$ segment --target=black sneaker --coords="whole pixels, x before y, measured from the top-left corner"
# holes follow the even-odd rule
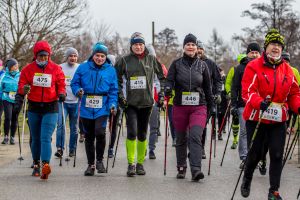
[[[250,195],[251,183],[252,180],[250,179],[248,179],[244,177],[243,176],[243,180],[241,186],[241,195],[246,198],[247,197]]]
[[[202,150],[202,159],[206,159],[206,155],[204,147]]]
[[[96,164],[97,173],[106,173],[106,170],[102,161],[97,161]]]
[[[155,155],[154,151],[150,150],[149,153],[149,159],[156,159],[156,155]]]
[[[70,150],[69,153],[69,157],[71,157],[75,156],[75,150]]]
[[[84,134],[80,134],[79,142],[82,143],[83,143],[85,139]]]
[[[61,158],[63,155],[63,150],[59,149],[58,148],[54,155],[58,158]]]
[[[39,177],[41,175],[40,172],[40,165],[33,165],[33,169],[32,176]]]
[[[88,167],[84,173],[85,176],[94,176],[95,170],[95,166],[93,165],[88,165]]]
[[[268,196],[268,200],[282,200],[282,197],[280,196],[278,191],[272,191],[274,192],[269,192]]]
[[[259,171],[261,175],[266,175],[267,170],[266,165],[266,161],[262,161],[264,160],[260,161],[258,165]]]
[[[15,143],[14,137],[10,137],[10,145],[14,145]]]
[[[199,181],[199,180],[204,178],[204,174],[199,170],[192,173],[192,181],[196,181],[195,182]]]
[[[172,143],[172,147],[176,147],[176,139],[173,139]]]
[[[245,160],[241,160],[243,161],[241,162],[239,168],[242,170],[244,168],[245,164]]]
[[[109,158],[113,158],[114,157],[114,153],[113,148],[109,148],[108,152],[108,156]]]
[[[7,138],[9,137],[5,136],[1,144],[8,144],[9,139]]]
[[[133,177],[137,174],[136,173],[135,165],[131,164],[128,165],[127,176],[129,177]]]
[[[139,175],[145,175],[146,173],[142,164],[137,163],[136,166],[136,174]]]
[[[222,141],[223,139],[222,134],[218,134],[218,140]]]
[[[178,167],[178,172],[176,178],[179,179],[184,179],[186,174],[186,167]]]

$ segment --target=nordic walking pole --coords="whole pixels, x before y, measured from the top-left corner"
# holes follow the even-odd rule
[[[261,112],[260,117],[259,115],[259,120],[255,128],[253,135],[251,139],[251,143],[250,144],[248,153],[245,160],[245,164],[247,163],[249,153],[251,150],[254,140],[255,139],[261,122],[264,112],[265,111]],[[235,188],[233,194],[231,198],[231,200],[233,200],[236,192],[236,190],[238,186],[240,179],[241,178],[242,174],[244,171],[245,166],[241,169],[236,185],[235,184]],[[268,102],[271,98],[269,94],[266,98],[266,99]]]
[[[21,153],[22,153],[21,149],[22,149],[24,142],[24,137],[25,127],[26,113],[27,97],[27,95],[25,95],[24,99],[25,97],[23,108],[23,117],[22,132],[22,136],[20,148],[20,155],[19,159],[20,161],[25,159],[23,158]],[[19,129],[19,124],[18,127]]]
[[[63,134],[62,132],[60,137],[61,143],[60,142],[61,146],[63,141]],[[62,166],[62,155],[60,155],[60,161],[59,166]],[[63,152],[63,147],[62,145],[61,147],[61,151]],[[63,111],[64,107],[63,109],[63,104],[62,104],[61,108]],[[64,120],[64,117],[61,118],[63,118],[62,121]],[[63,123],[64,123],[64,122],[63,121]]]
[[[297,200],[299,199],[300,195],[300,187],[299,190],[297,197]]]
[[[227,115],[229,111],[231,104],[231,99],[228,104],[227,108],[225,112],[225,114],[222,120],[221,126],[218,131],[218,134],[221,134],[223,130],[224,126],[225,123],[227,119]]]
[[[224,159],[227,147],[229,141],[230,135],[232,129],[231,128],[233,122],[231,122],[230,127],[228,134],[227,140],[226,143],[223,154],[220,166],[222,166]]]
[[[111,117],[109,127],[110,134],[109,141],[109,145],[111,144],[112,130],[114,115],[114,113],[111,113]],[[109,146],[108,147],[107,161],[106,166],[106,173],[108,173],[108,169],[109,157]]]
[[[65,137],[66,138],[67,134],[66,127],[66,120],[64,110],[64,104],[63,102],[61,103],[62,107],[62,119],[64,131]],[[70,160],[67,156],[68,156],[68,151],[67,138],[66,140],[65,138],[66,150],[66,157],[65,161],[67,161],[67,165]],[[62,140],[62,135],[61,137],[61,142]],[[63,147],[62,148],[63,150]]]
[[[292,128],[293,118],[295,116],[292,115],[290,120],[289,127],[288,127],[290,131],[289,133],[288,140],[285,151],[284,157],[286,157],[286,155],[288,148],[291,137],[292,130],[293,126]],[[296,119],[297,121],[298,116]]]
[[[214,130],[213,128],[215,123],[215,117],[213,116],[211,116],[211,121],[212,125],[211,134],[210,147],[210,151],[209,162],[208,175],[210,175],[211,163],[212,149],[213,138]]]
[[[167,102],[165,112],[165,147],[164,152],[165,150],[164,155],[164,176],[166,176],[166,166],[167,162],[166,164],[167,160],[167,147],[168,131],[168,99]]]
[[[77,127],[75,139],[76,139],[75,142],[75,149],[74,160],[73,167],[76,167],[76,163],[77,149],[78,133],[79,129],[80,117],[80,112],[81,102],[81,98],[79,98],[78,101],[78,109],[77,113],[78,111],[77,123]]]
[[[216,146],[217,142],[216,144],[217,138],[216,125],[217,121],[216,123],[218,116],[217,118],[218,114],[217,103],[216,106],[216,113],[214,119],[214,126],[212,126],[214,133],[215,138],[214,136],[215,140],[214,141],[214,159],[216,156]]]
[[[119,125],[119,129],[118,133],[116,146],[115,153],[113,161],[112,168],[114,168],[116,157],[118,148],[119,140],[120,136],[123,123],[123,113],[124,113],[121,109],[120,113],[121,121]]]

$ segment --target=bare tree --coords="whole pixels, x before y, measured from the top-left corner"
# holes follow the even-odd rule
[[[81,25],[81,21],[80,14],[87,6],[86,0],[58,0],[54,1],[42,0],[37,1],[35,0],[0,0],[0,23],[3,28],[0,31],[0,45],[5,48],[0,48],[0,56],[3,58],[10,56],[14,57],[23,63],[28,62],[28,58],[31,53],[31,48],[36,41],[44,39],[48,39],[51,45],[56,49],[62,44],[69,40],[68,33],[78,29]]]
[[[102,42],[108,39],[112,33],[111,26],[103,22],[105,21],[101,20],[101,22],[94,22],[93,27],[93,36],[95,41],[97,42],[101,41]]]
[[[79,54],[79,58],[78,60],[79,62],[83,62],[83,61],[88,59],[92,52],[92,50],[93,44],[94,44],[92,35],[88,32],[83,32],[85,33],[80,34],[73,39],[72,46],[76,49],[77,49]]]
[[[286,45],[285,50],[291,53],[291,60],[293,64],[300,65],[299,57],[296,56],[299,54],[300,36],[300,19],[298,13],[292,10],[292,4],[295,0],[270,0],[270,3],[255,3],[251,5],[251,10],[247,10],[243,11],[242,16],[245,17],[249,17],[253,20],[260,22],[253,28],[247,27],[242,29],[244,33],[243,35],[234,34],[233,39],[242,41],[243,46],[246,47],[251,41],[255,41],[262,45],[263,45],[264,37],[267,31],[271,28],[275,28],[279,30],[285,37],[285,41]]]
[[[155,45],[157,56],[160,60],[161,62],[167,66],[167,68],[169,67],[172,61],[181,55],[181,51],[179,49],[178,39],[176,35],[174,30],[169,28],[165,28],[165,29],[159,32],[156,36],[157,40],[156,39],[157,43]]]

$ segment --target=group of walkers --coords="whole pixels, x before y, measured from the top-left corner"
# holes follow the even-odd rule
[[[52,134],[57,126],[55,156],[61,158],[69,147],[69,157],[76,156],[77,141],[78,132],[84,136],[88,168],[84,172],[84,176],[92,176],[96,173],[105,173],[104,154],[106,143],[106,129],[108,121],[111,133],[108,150],[109,158],[114,156],[113,149],[117,133],[117,126],[125,115],[127,129],[126,146],[128,167],[126,176],[145,175],[144,162],[147,150],[147,133],[150,126],[149,145],[149,159],[155,159],[155,144],[160,131],[160,110],[164,110],[169,119],[171,133],[176,152],[178,179],[185,179],[188,159],[193,182],[203,179],[202,160],[206,158],[205,149],[206,131],[210,118],[213,126],[218,118],[218,135],[212,131],[212,139],[223,140],[222,134],[225,130],[224,125],[230,113],[232,114],[232,127],[234,138],[231,148],[235,149],[238,144],[239,156],[241,161],[240,168],[245,171],[240,191],[243,197],[248,197],[254,170],[261,160],[260,171],[266,173],[266,155],[269,150],[270,157],[270,186],[268,200],[282,199],[279,192],[286,132],[286,122],[289,118],[289,110],[299,115],[300,111],[300,93],[297,81],[289,62],[290,58],[283,53],[284,39],[277,30],[273,29],[266,34],[263,53],[258,43],[249,43],[245,54],[239,56],[239,65],[231,68],[227,76],[215,62],[206,57],[204,46],[193,34],[186,35],[183,42],[183,55],[173,61],[168,70],[157,58],[153,46],[145,46],[145,40],[142,34],[138,32],[133,33],[130,39],[130,53],[117,59],[108,54],[109,50],[104,43],[98,42],[93,46],[91,55],[81,64],[77,64],[78,52],[73,48],[68,48],[65,53],[65,62],[59,66],[51,60],[51,48],[47,41],[39,41],[33,46],[34,60],[19,72],[17,60],[11,58],[6,61],[2,70],[0,90],[1,94],[0,116],[4,108],[5,115],[4,132],[5,136],[2,144],[14,144],[14,137],[18,124],[18,116],[23,105],[28,101],[28,121],[30,132],[33,163],[33,175],[47,180],[50,173],[51,147]],[[69,116],[70,137],[69,145],[65,144],[66,126],[66,117]],[[230,106],[231,112],[226,112]]]

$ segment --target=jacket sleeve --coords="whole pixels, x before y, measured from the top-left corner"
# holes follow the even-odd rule
[[[125,60],[123,56],[122,58],[121,58],[116,62],[115,67],[117,75],[118,80],[118,84],[119,96],[121,98],[125,98],[125,96],[123,92],[123,83],[124,85],[123,77],[125,73],[125,67],[123,61],[124,60]]]
[[[293,81],[288,97],[288,104],[291,109],[294,113],[298,113],[299,115],[298,111],[299,113],[298,109],[300,108],[300,91],[299,86],[295,78],[294,76]]]
[[[221,95],[222,85],[221,77],[219,69],[216,63],[212,61],[210,62],[212,62],[213,70],[213,81],[214,87],[213,85],[214,91],[213,90],[214,94],[215,95]]]
[[[81,84],[81,68],[82,64],[79,66],[78,67],[72,79],[71,83],[70,87],[71,85],[72,92],[76,97],[77,95],[77,94],[82,87]]]
[[[26,71],[27,66],[23,68],[21,72],[20,77],[18,84],[18,89],[17,93],[23,96],[24,96],[24,87],[26,84],[30,84],[30,83],[27,76],[28,76],[28,72],[27,74]]]
[[[155,72],[160,82],[160,86],[162,91],[164,90],[165,82],[165,77],[163,71],[162,65],[155,57],[154,63],[155,61]]]
[[[250,104],[254,109],[258,110],[260,109],[260,105],[263,100],[263,98],[256,92],[259,91],[258,84],[257,74],[251,62],[249,63],[248,63],[246,68],[245,69],[242,80],[242,98],[246,104],[250,103]]]
[[[225,81],[225,90],[227,94],[231,93],[231,89],[233,77],[234,76],[235,68],[233,67],[231,67],[228,73],[227,77]]]
[[[233,107],[237,108],[238,104],[238,94],[241,87],[241,80],[242,76],[241,72],[240,65],[236,68],[234,75],[232,79],[231,92],[231,99],[232,107]]]
[[[115,68],[113,68],[112,72],[110,88],[108,92],[109,102],[109,108],[113,108],[111,107],[117,108],[118,98],[118,80]]]
[[[166,82],[165,86],[170,88],[173,89],[175,83],[176,73],[176,65],[174,60],[170,67],[167,75]]]
[[[66,89],[65,76],[60,66],[59,66],[56,72],[56,81],[57,95],[64,94],[66,95]]]
[[[203,72],[203,91],[204,91],[207,104],[207,107],[208,113],[213,105],[212,90],[212,89],[210,77],[210,73],[206,64],[207,63],[203,63],[203,65],[205,68]]]

